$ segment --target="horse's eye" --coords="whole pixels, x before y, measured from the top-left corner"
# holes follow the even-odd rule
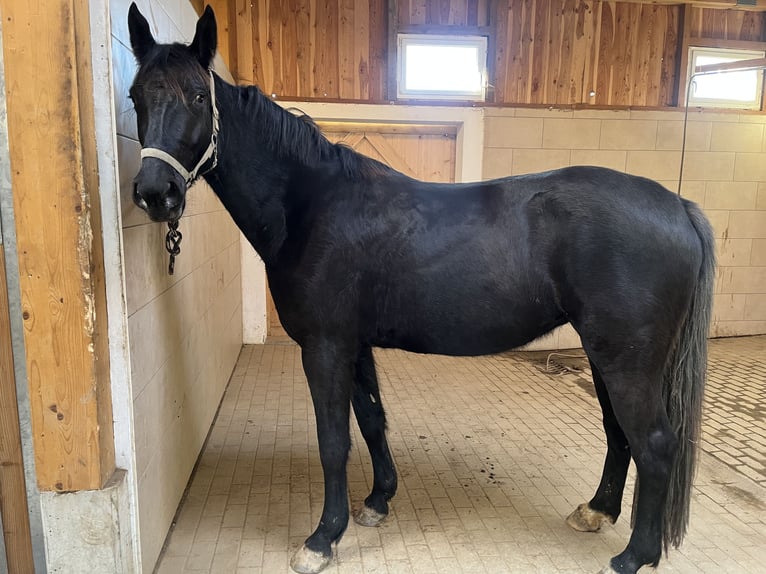
[[[204,103],[205,99],[205,94],[200,93],[195,96],[194,102],[198,104]]]

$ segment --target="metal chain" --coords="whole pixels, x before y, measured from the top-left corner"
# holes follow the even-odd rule
[[[178,230],[179,220],[174,220],[172,221],[168,221],[168,231],[166,235],[165,242],[166,249],[170,255],[168,270],[169,275],[174,275],[174,269],[175,257],[180,254],[180,244],[182,240],[182,233]]]

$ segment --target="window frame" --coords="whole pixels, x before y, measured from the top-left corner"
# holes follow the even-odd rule
[[[488,37],[480,34],[463,34],[457,35],[443,34],[409,33],[397,33],[396,95],[399,100],[428,100],[485,102],[488,83]],[[481,88],[477,91],[471,91],[449,92],[437,90],[405,90],[406,59],[404,50],[408,44],[424,44],[450,46],[462,45],[475,47],[479,48],[479,57],[481,80]]]
[[[753,110],[761,110],[763,105],[764,83],[764,70],[758,71],[758,78],[754,98],[746,101],[695,97],[693,93],[694,80],[692,77],[697,66],[696,60],[700,55],[715,56],[741,56],[740,60],[756,59],[766,57],[766,50],[761,49],[743,48],[709,47],[707,46],[689,45],[687,77],[691,79],[691,85],[687,86],[688,90],[688,106],[714,108]]]

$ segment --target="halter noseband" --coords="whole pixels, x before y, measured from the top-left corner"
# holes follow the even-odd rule
[[[141,158],[151,157],[163,161],[172,167],[184,178],[187,188],[200,176],[210,171],[216,167],[218,159],[217,146],[217,138],[219,130],[219,115],[216,103],[214,78],[212,70],[209,69],[210,83],[210,94],[212,109],[212,130],[210,142],[202,157],[191,171],[187,171],[183,165],[170,154],[163,150],[152,147],[142,148],[140,155]],[[208,169],[201,173],[199,171],[205,163],[211,159],[213,160],[211,165]]]

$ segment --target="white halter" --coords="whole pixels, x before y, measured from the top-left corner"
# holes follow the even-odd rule
[[[172,167],[184,178],[187,188],[201,175],[210,171],[217,166],[217,137],[219,130],[219,115],[216,103],[214,79],[212,70],[208,70],[210,77],[210,94],[212,109],[212,128],[211,139],[209,144],[203,155],[191,172],[186,170],[182,164],[171,155],[165,151],[160,149],[151,147],[147,148],[142,148],[140,158],[152,157],[163,161]],[[202,166],[212,158],[213,160],[211,166],[202,173],[198,173]]]

